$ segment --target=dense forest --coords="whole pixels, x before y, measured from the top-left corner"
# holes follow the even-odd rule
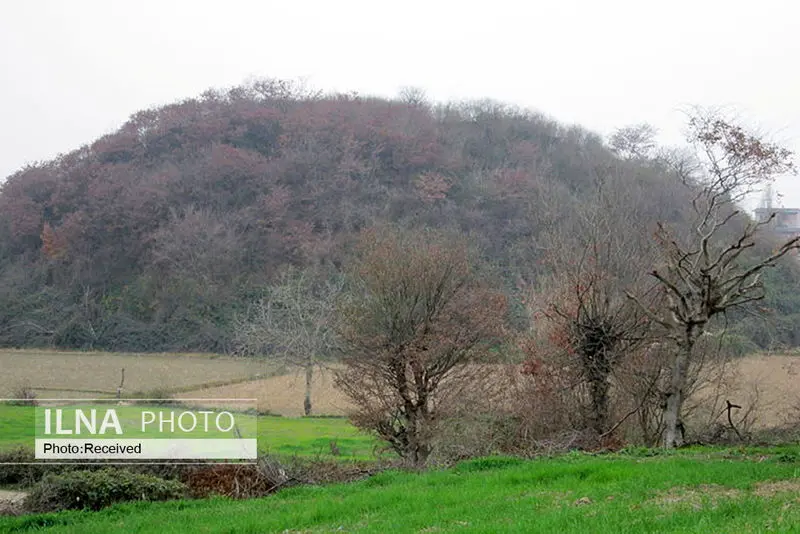
[[[508,296],[516,328],[525,328],[529,318],[522,303],[526,292],[550,281],[554,251],[586,230],[586,221],[605,213],[605,228],[631,247],[645,249],[657,222],[686,225],[687,191],[669,179],[652,146],[623,135],[614,144],[579,127],[562,125],[540,114],[489,101],[433,105],[412,90],[395,99],[315,93],[291,83],[266,80],[136,113],[117,131],[51,161],[29,165],[6,179],[0,189],[0,347],[44,346],[135,351],[231,351],[236,320],[248,311],[288,267],[335,274],[345,264],[358,232],[387,222],[408,229],[428,227],[465,235]],[[800,278],[791,261],[766,272],[766,300],[727,316],[728,326],[746,348],[800,345]]]

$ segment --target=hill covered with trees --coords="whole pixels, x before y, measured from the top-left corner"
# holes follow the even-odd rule
[[[117,131],[54,160],[31,165],[8,177],[0,189],[0,346],[40,346],[139,351],[191,350],[221,352],[232,349],[236,320],[250,309],[288,266],[333,273],[345,263],[357,233],[385,222],[411,229],[429,227],[465,234],[509,296],[520,329],[527,323],[522,301],[528,289],[543,284],[557,252],[601,215],[603,227],[646,259],[657,221],[685,228],[691,194],[668,177],[667,169],[646,136],[630,128],[611,143],[579,127],[562,125],[544,116],[490,101],[433,105],[412,90],[393,100],[345,94],[323,95],[286,82],[266,80],[136,113]],[[740,312],[730,318],[743,341],[761,346],[800,344],[800,302],[797,273],[790,261],[766,273],[766,296],[759,315]]]

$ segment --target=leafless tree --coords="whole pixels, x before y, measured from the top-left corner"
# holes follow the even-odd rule
[[[649,124],[644,123],[625,127],[617,129],[614,134],[610,137],[609,142],[610,148],[620,157],[624,159],[646,159],[651,156],[656,147],[655,137],[658,131]]]
[[[356,425],[374,432],[401,456],[418,467],[426,462],[432,450],[432,433],[444,398],[469,384],[476,367],[472,365],[502,333],[506,311],[506,297],[482,285],[472,268],[467,245],[463,240],[430,231],[409,232],[389,229],[367,231],[361,241],[358,258],[352,266],[353,289],[340,311],[342,323],[341,334],[345,344],[344,370],[337,375],[337,384],[354,402],[357,408],[353,418]]]
[[[240,354],[266,354],[277,361],[303,370],[305,375],[304,414],[312,415],[312,385],[315,367],[329,360],[335,352],[336,336],[333,322],[337,299],[342,291],[343,281],[342,276],[327,276],[290,268],[282,274],[278,282],[269,288],[266,296],[255,305],[247,316],[238,318],[235,324],[235,351]]]
[[[800,248],[800,237],[791,238],[780,244],[770,253],[756,257],[755,250],[774,214],[766,220],[750,220],[737,203],[775,177],[793,169],[790,152],[712,112],[695,111],[689,119],[689,140],[697,153],[696,161],[678,160],[673,166],[674,174],[690,192],[691,200],[692,231],[683,236],[662,222],[658,226],[656,237],[662,253],[661,264],[650,272],[665,296],[665,306],[651,307],[633,293],[629,294],[656,324],[664,328],[665,338],[674,348],[664,408],[663,446],[672,449],[685,443],[681,412],[686,397],[687,375],[696,353],[696,343],[713,319],[730,309],[764,298],[761,273],[791,251]]]
[[[586,423],[597,436],[604,436],[612,430],[611,387],[617,367],[629,354],[638,350],[647,342],[650,331],[648,317],[625,294],[632,287],[643,288],[646,269],[653,265],[648,243],[637,242],[637,223],[623,204],[627,199],[606,193],[606,179],[614,179],[604,171],[597,174],[597,196],[566,222],[545,237],[546,249],[545,262],[548,272],[528,301],[534,312],[534,330],[547,338],[545,346],[550,354],[533,355],[543,364],[556,363],[562,370],[572,369],[575,386],[584,389]],[[528,362],[528,369],[542,368],[535,362]],[[617,183],[607,190],[617,190]]]

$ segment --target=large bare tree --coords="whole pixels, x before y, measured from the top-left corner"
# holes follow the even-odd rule
[[[471,265],[467,244],[461,239],[427,230],[415,232],[392,229],[370,230],[362,236],[357,259],[352,266],[353,287],[349,297],[341,307],[341,334],[345,343],[344,370],[337,375],[337,384],[353,401],[357,408],[353,418],[357,426],[373,431],[402,457],[417,467],[424,464],[432,451],[432,434],[444,397],[469,384],[476,366],[472,365],[503,332],[507,304],[505,296],[482,285]]]
[[[697,110],[689,118],[689,139],[698,156],[690,160],[682,158],[672,164],[673,172],[688,190],[690,198],[691,232],[682,234],[663,223],[659,224],[655,235],[662,252],[662,262],[650,273],[665,295],[665,306],[656,308],[645,304],[634,294],[630,294],[653,321],[664,329],[666,339],[674,348],[664,406],[664,426],[663,444],[667,449],[683,445],[685,437],[681,414],[687,391],[687,375],[696,353],[697,343],[712,319],[731,309],[764,298],[761,273],[791,251],[800,248],[800,236],[780,241],[771,252],[759,254],[757,245],[767,239],[765,230],[776,214],[762,220],[751,220],[738,204],[747,196],[758,190],[777,176],[793,169],[791,152],[713,112]]]

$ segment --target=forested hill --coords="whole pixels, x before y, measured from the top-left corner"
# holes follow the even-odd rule
[[[283,81],[263,81],[135,114],[119,130],[52,161],[28,167],[7,178],[0,191],[0,346],[46,345],[119,350],[227,350],[231,339],[231,322],[285,266],[340,265],[355,232],[386,220],[409,226],[450,227],[470,235],[512,293],[522,284],[535,282],[555,228],[568,228],[597,194],[600,183],[644,229],[657,220],[680,221],[685,199],[656,166],[636,157],[622,158],[608,148],[600,137],[577,127],[565,127],[543,116],[490,102],[432,106],[411,94],[398,100],[307,93]],[[780,288],[792,282],[786,269],[773,272],[767,305],[786,318],[800,309]],[[793,319],[767,335],[748,330],[760,342],[794,342]]]

